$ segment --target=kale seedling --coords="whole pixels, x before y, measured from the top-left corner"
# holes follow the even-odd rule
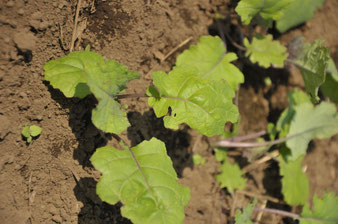
[[[26,124],[22,130],[22,134],[26,139],[27,143],[30,143],[32,141],[33,137],[36,137],[40,135],[42,131],[42,128],[36,125],[30,125],[32,126],[27,125]]]

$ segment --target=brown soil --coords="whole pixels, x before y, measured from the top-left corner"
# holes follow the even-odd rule
[[[121,205],[109,205],[101,201],[95,193],[95,185],[100,175],[90,164],[89,159],[97,147],[116,143],[114,139],[105,140],[111,136],[102,137],[102,133],[94,127],[90,120],[91,110],[96,102],[91,96],[83,100],[65,98],[62,93],[50,87],[43,79],[43,66],[45,62],[67,54],[70,46],[77,0],[5,0],[0,2],[0,190],[0,220],[2,224],[53,223],[79,223],[86,224],[117,223],[131,223],[120,216],[119,209]],[[151,82],[151,71],[156,70],[168,71],[175,62],[175,58],[187,45],[179,49],[165,61],[160,62],[166,54],[188,38],[192,38],[189,44],[196,43],[201,35],[209,33],[215,11],[228,12],[228,1],[212,0],[167,0],[121,1],[83,0],[80,12],[80,29],[81,41],[76,41],[76,49],[83,49],[88,43],[93,50],[105,56],[116,60],[141,74],[141,79],[129,83],[127,93],[142,93]],[[122,101],[129,105],[128,114],[131,126],[123,135],[133,145],[154,136],[164,141],[182,183],[191,188],[191,200],[186,209],[185,223],[228,223],[235,207],[243,207],[249,201],[248,197],[238,194],[234,197],[219,189],[214,177],[217,172],[218,166],[206,139],[187,127],[174,131],[165,129],[161,119],[156,118],[144,98]],[[297,72],[273,69],[264,70],[244,63],[239,64],[246,76],[246,83],[240,90],[239,102],[242,119],[240,133],[244,134],[265,129],[267,122],[275,122],[279,114],[287,105],[287,93],[296,86],[302,88],[303,84]],[[311,185],[311,193],[321,194],[327,189],[338,193],[337,177],[338,159],[338,136],[329,140],[313,141],[304,162]],[[281,40],[286,44],[294,37],[301,34],[309,41],[319,38],[326,39],[333,58],[338,64],[337,17],[338,4],[337,0],[328,0],[312,20],[282,36]],[[270,162],[247,173],[249,181],[246,190],[256,195],[268,195],[282,200],[277,164]],[[21,130],[25,124],[37,124],[43,128],[42,134],[28,145],[21,136]],[[208,162],[203,166],[193,166],[191,159],[192,152],[202,154]],[[277,216],[264,215],[261,223],[293,223]],[[265,86],[263,81],[268,76],[272,79],[273,85]],[[269,207],[290,208],[280,204],[268,203]],[[241,166],[247,165],[247,161],[234,156]]]

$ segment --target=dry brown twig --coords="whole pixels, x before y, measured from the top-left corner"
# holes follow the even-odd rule
[[[263,157],[257,160],[253,163],[251,163],[243,168],[242,170],[246,173],[249,172],[259,166],[259,165],[271,160],[277,157],[278,157],[279,153],[278,150],[274,150],[276,151],[271,152],[271,154],[267,154]]]
[[[156,69],[158,69],[160,64],[166,60],[168,58],[180,48],[192,40],[192,37],[189,37],[183,41],[169,52],[164,56],[160,58],[158,59],[160,59],[160,63],[153,68],[149,70],[147,74],[146,73],[146,77],[152,72]]]
[[[74,47],[75,39],[76,41],[77,29],[78,21],[79,13],[81,6],[81,4],[82,0],[78,0],[77,8],[75,16],[74,26],[72,36],[70,48],[70,52],[72,52]]]
[[[261,212],[258,212],[255,223],[253,224],[259,224],[263,215],[263,211],[259,211]],[[261,209],[264,209],[266,207],[267,201],[268,200],[264,200],[261,206]]]
[[[243,194],[250,197],[255,198],[261,199],[263,200],[267,200],[275,203],[286,204],[284,203],[278,199],[270,196],[265,195],[261,195],[254,193],[249,192],[242,190],[237,190],[236,193]]]

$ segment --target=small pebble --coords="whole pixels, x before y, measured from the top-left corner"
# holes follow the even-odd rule
[[[27,94],[23,92],[20,92],[19,95],[21,98],[26,98],[27,96]]]
[[[10,39],[11,41],[10,37],[6,36],[6,38],[5,36],[3,40],[5,41],[3,42],[7,44],[10,43]]]
[[[60,215],[54,215],[52,218],[53,221],[57,223],[62,223],[62,219]]]
[[[8,1],[6,5],[8,7],[13,7],[15,4],[15,2],[13,1]]]
[[[41,115],[37,115],[35,119],[38,121],[42,121],[43,120],[43,116]]]
[[[23,14],[24,16],[24,10],[22,8],[18,10],[18,14],[22,16]]]

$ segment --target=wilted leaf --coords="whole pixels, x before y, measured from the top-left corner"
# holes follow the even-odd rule
[[[312,45],[308,43],[303,45],[303,49],[300,55],[297,60],[298,65],[296,65],[300,71],[303,77],[305,83],[305,87],[307,91],[311,96],[313,101],[319,100],[317,95],[319,86],[323,84],[325,80],[326,73],[326,69],[328,65],[329,59],[329,49],[323,45],[323,41],[317,39]]]

